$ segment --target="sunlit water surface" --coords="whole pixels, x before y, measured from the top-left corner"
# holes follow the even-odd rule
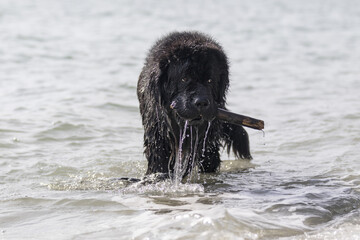
[[[360,2],[355,0],[333,1],[318,0],[310,1],[252,1],[164,1],[116,0],[95,1],[1,0],[0,6],[0,239],[279,239],[360,239],[360,227]],[[138,183],[128,184],[117,179],[121,177],[142,178],[147,164],[142,152],[142,128],[136,94],[136,83],[147,51],[157,38],[172,30],[199,30],[212,35],[223,45],[231,64],[231,85],[228,97],[228,108],[235,112],[263,119],[266,125],[265,134],[249,129],[253,158],[251,162],[237,160],[223,153],[222,169],[218,174],[199,175],[190,183],[176,185],[168,181],[145,185]]]

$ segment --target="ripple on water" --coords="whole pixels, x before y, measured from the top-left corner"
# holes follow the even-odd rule
[[[303,224],[311,229],[315,229],[315,226],[327,224],[341,217],[352,213],[360,208],[360,195],[355,191],[356,187],[352,188],[345,183],[336,179],[327,178],[323,179],[296,180],[278,185],[281,187],[278,191],[278,196],[268,203],[268,207],[263,211],[274,215],[289,216],[294,215],[303,217]]]
[[[35,138],[40,142],[64,141],[85,141],[94,139],[94,134],[93,130],[89,127],[83,124],[75,124],[60,122],[56,122],[48,129],[39,132],[35,134]]]
[[[112,102],[109,102],[96,106],[96,108],[110,110],[123,111],[127,111],[134,112],[138,113],[139,110],[137,105],[135,106],[133,106],[122,104]]]

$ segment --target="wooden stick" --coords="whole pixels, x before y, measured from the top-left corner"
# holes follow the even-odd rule
[[[219,108],[218,111],[217,116],[219,120],[225,121],[231,123],[231,124],[240,125],[251,128],[255,129],[260,130],[264,129],[264,121],[246,116],[230,112],[226,110]]]

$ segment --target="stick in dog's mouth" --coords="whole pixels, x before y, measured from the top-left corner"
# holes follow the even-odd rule
[[[230,112],[226,110],[219,108],[218,109],[217,118],[220,120],[228,122],[236,125],[240,125],[251,128],[255,129],[260,130],[264,129],[264,121],[246,116]]]
[[[234,113],[231,112],[224,109],[218,108],[217,115],[217,117],[219,120],[228,122],[232,124],[239,125],[251,128],[258,130],[260,130],[264,129],[264,121],[250,117]],[[176,103],[177,102],[173,101],[170,106],[170,109],[175,109],[176,107]],[[202,119],[202,118],[201,114],[200,116],[194,119],[191,120],[195,122],[198,121]]]

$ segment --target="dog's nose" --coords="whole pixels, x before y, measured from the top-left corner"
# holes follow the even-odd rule
[[[196,97],[194,100],[194,104],[197,109],[200,110],[205,110],[209,108],[210,104],[210,103],[209,99],[208,99],[204,97]]]

